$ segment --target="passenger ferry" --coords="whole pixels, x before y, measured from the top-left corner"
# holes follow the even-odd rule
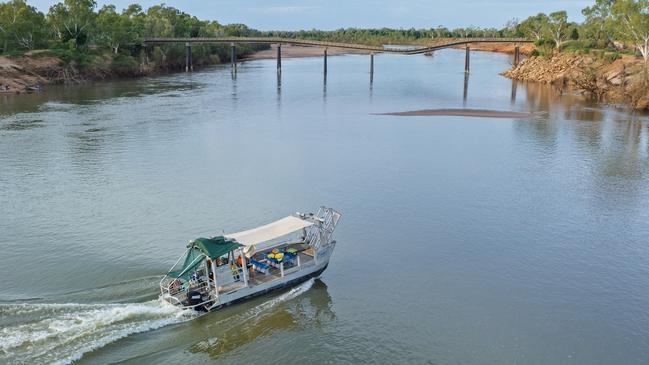
[[[305,214],[297,213],[259,227],[239,232],[207,238],[198,238],[189,242],[186,250],[159,283],[163,299],[172,304],[182,308],[189,308],[201,311],[209,311],[274,290],[299,283],[318,276],[326,269],[336,243],[331,236],[342,214],[330,208],[321,207],[316,214]]]

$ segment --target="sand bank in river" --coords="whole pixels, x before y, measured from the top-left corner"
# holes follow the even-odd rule
[[[323,47],[313,47],[290,45],[282,45],[282,58],[316,57],[322,57],[324,52]],[[256,52],[245,57],[244,60],[267,59],[275,59],[277,56],[277,45],[273,44],[270,49]],[[346,54],[368,54],[368,52],[357,50],[353,50],[333,48],[328,48],[327,52],[328,56]]]
[[[379,115],[408,116],[461,116],[474,117],[497,118],[534,118],[539,116],[539,113],[507,111],[502,111],[478,109],[425,109],[422,110],[398,112],[382,113],[376,114]]]

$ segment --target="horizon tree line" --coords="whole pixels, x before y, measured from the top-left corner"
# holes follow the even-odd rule
[[[291,31],[259,31],[242,24],[223,25],[215,21],[201,19],[164,4],[152,6],[145,10],[139,4],[133,4],[120,11],[113,5],[105,5],[99,8],[94,0],[64,0],[50,7],[46,14],[39,11],[24,0],[11,0],[0,4],[0,49],[1,53],[22,52],[37,49],[53,49],[75,55],[94,52],[109,51],[113,58],[137,62],[153,60],[160,64],[181,64],[184,54],[182,45],[157,46],[151,51],[143,52],[141,44],[145,37],[208,37],[231,36],[259,36],[299,38],[371,44],[420,42],[438,38],[505,38],[522,37],[537,41],[537,45],[550,45],[556,49],[561,49],[573,40],[583,42],[587,48],[608,49],[621,49],[628,45],[637,51],[643,58],[646,64],[649,60],[649,0],[594,0],[594,4],[581,10],[585,20],[581,23],[569,22],[567,12],[561,10],[547,14],[541,13],[529,17],[521,21],[514,19],[501,28],[466,27],[451,29],[441,26],[424,29],[393,29],[387,28],[373,29],[343,28],[332,31],[311,30]],[[213,58],[227,57],[227,47],[216,45],[195,45],[195,59],[199,62],[219,61]],[[241,45],[238,50],[243,53],[267,47],[262,45]]]

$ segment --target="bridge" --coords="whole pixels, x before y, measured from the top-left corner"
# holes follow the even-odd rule
[[[265,44],[277,44],[277,72],[281,75],[281,45],[284,44],[309,47],[319,47],[324,49],[324,72],[326,77],[327,69],[327,48],[335,48],[366,52],[370,54],[370,81],[373,81],[374,65],[374,54],[385,53],[409,55],[426,54],[443,49],[465,45],[465,73],[470,72],[470,43],[515,43],[514,64],[518,64],[520,59],[520,49],[518,44],[534,42],[523,38],[442,38],[433,40],[434,44],[426,46],[417,46],[401,48],[391,47],[382,47],[350,43],[322,41],[303,39],[272,37],[199,37],[196,38],[145,38],[144,45],[178,43],[184,43],[187,49],[186,58],[186,71],[193,71],[191,44],[199,43],[231,44],[231,62],[233,73],[236,73],[236,44],[244,43]]]

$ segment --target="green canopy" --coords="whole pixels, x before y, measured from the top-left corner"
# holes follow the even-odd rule
[[[221,256],[229,252],[243,246],[234,240],[226,238],[222,236],[218,236],[211,238],[198,238],[192,241],[188,245],[188,247],[196,249],[200,251],[208,257],[213,259]]]
[[[203,253],[197,249],[191,248],[193,249],[188,250],[184,261],[182,267],[178,270],[169,272],[168,276],[176,278],[182,278],[187,280],[196,267],[205,259]]]
[[[242,246],[234,240],[221,236],[210,238],[198,238],[190,242],[187,247],[189,248],[182,267],[178,270],[169,272],[170,277],[188,279],[196,267],[204,261],[206,256],[207,257],[214,259]]]

